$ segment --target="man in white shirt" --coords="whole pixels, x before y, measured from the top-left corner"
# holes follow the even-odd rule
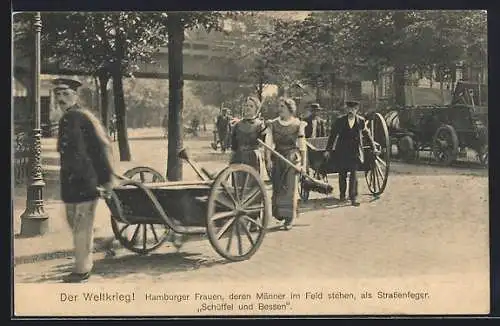
[[[309,138],[326,137],[325,129],[326,131],[326,121],[319,116],[319,113],[322,109],[318,103],[311,104],[310,114],[304,121],[308,123],[305,129],[305,137]]]

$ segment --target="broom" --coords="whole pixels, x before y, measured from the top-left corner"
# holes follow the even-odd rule
[[[272,153],[301,175],[302,179],[302,186],[306,189],[323,194],[329,194],[333,192],[333,187],[329,184],[316,179],[312,177],[305,173],[293,163],[286,158],[264,142],[258,138],[258,142],[262,145]]]

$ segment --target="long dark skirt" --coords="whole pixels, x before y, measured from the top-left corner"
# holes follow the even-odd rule
[[[255,169],[260,173],[261,172],[262,156],[259,150],[239,150],[234,152],[233,153],[230,162],[230,164],[238,163],[241,164],[245,164],[251,166]]]
[[[285,218],[290,219],[297,217],[298,211],[298,188],[299,176],[297,172],[280,159],[273,158],[272,179],[273,188],[272,197],[273,216],[278,219],[281,220]],[[300,162],[300,154],[298,150],[292,150],[287,153],[279,153],[286,157],[287,159],[296,164]]]
[[[261,150],[241,150],[233,152],[230,162],[230,164],[245,164],[250,166],[254,168],[258,173],[262,175],[262,172],[265,168],[263,164],[263,156]],[[236,172],[233,176],[233,186],[237,195],[242,202],[246,201],[251,195],[257,185],[255,180],[251,179],[246,179],[244,175]],[[259,212],[254,215],[253,213],[250,217],[256,218],[259,216]],[[263,198],[255,198],[255,203],[256,203]],[[249,206],[254,206],[253,203],[248,203]]]

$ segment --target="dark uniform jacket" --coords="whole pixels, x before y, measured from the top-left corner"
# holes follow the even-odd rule
[[[334,160],[336,165],[341,169],[346,169],[355,168],[358,164],[362,164],[364,161],[363,141],[366,140],[373,151],[375,148],[374,142],[365,124],[365,119],[357,114],[355,117],[355,121],[352,129],[349,127],[347,115],[344,115],[333,122],[327,144],[326,150],[331,151],[336,140]]]
[[[89,117],[90,112],[86,112],[78,106],[73,106],[64,113],[59,123],[59,132],[57,146],[60,157],[61,170],[60,174],[61,184],[61,196],[64,203],[78,203],[97,199],[99,194],[97,190],[97,186],[102,185],[111,181],[112,169],[107,146],[97,134],[94,124]]]
[[[313,118],[314,117],[310,116],[306,118],[305,117],[304,121],[307,122],[307,126],[305,128],[305,136],[306,138],[317,137],[326,137],[326,121],[320,117],[316,117],[317,121],[316,131],[316,135],[312,135],[313,129]]]
[[[230,117],[228,116],[219,115],[217,118],[216,125],[217,130],[219,134],[220,135],[224,135],[224,136],[229,132],[230,128]]]

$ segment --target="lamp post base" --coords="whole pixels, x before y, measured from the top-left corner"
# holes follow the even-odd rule
[[[21,216],[21,228],[20,235],[23,237],[31,237],[40,236],[46,234],[48,230],[49,224],[49,220],[47,214],[39,215],[38,213],[25,211]]]
[[[26,204],[26,209],[21,216],[21,224],[20,237],[31,237],[43,235],[48,232],[49,220],[49,216],[46,214],[43,203],[43,192],[44,182],[40,180],[34,182],[29,186]]]

